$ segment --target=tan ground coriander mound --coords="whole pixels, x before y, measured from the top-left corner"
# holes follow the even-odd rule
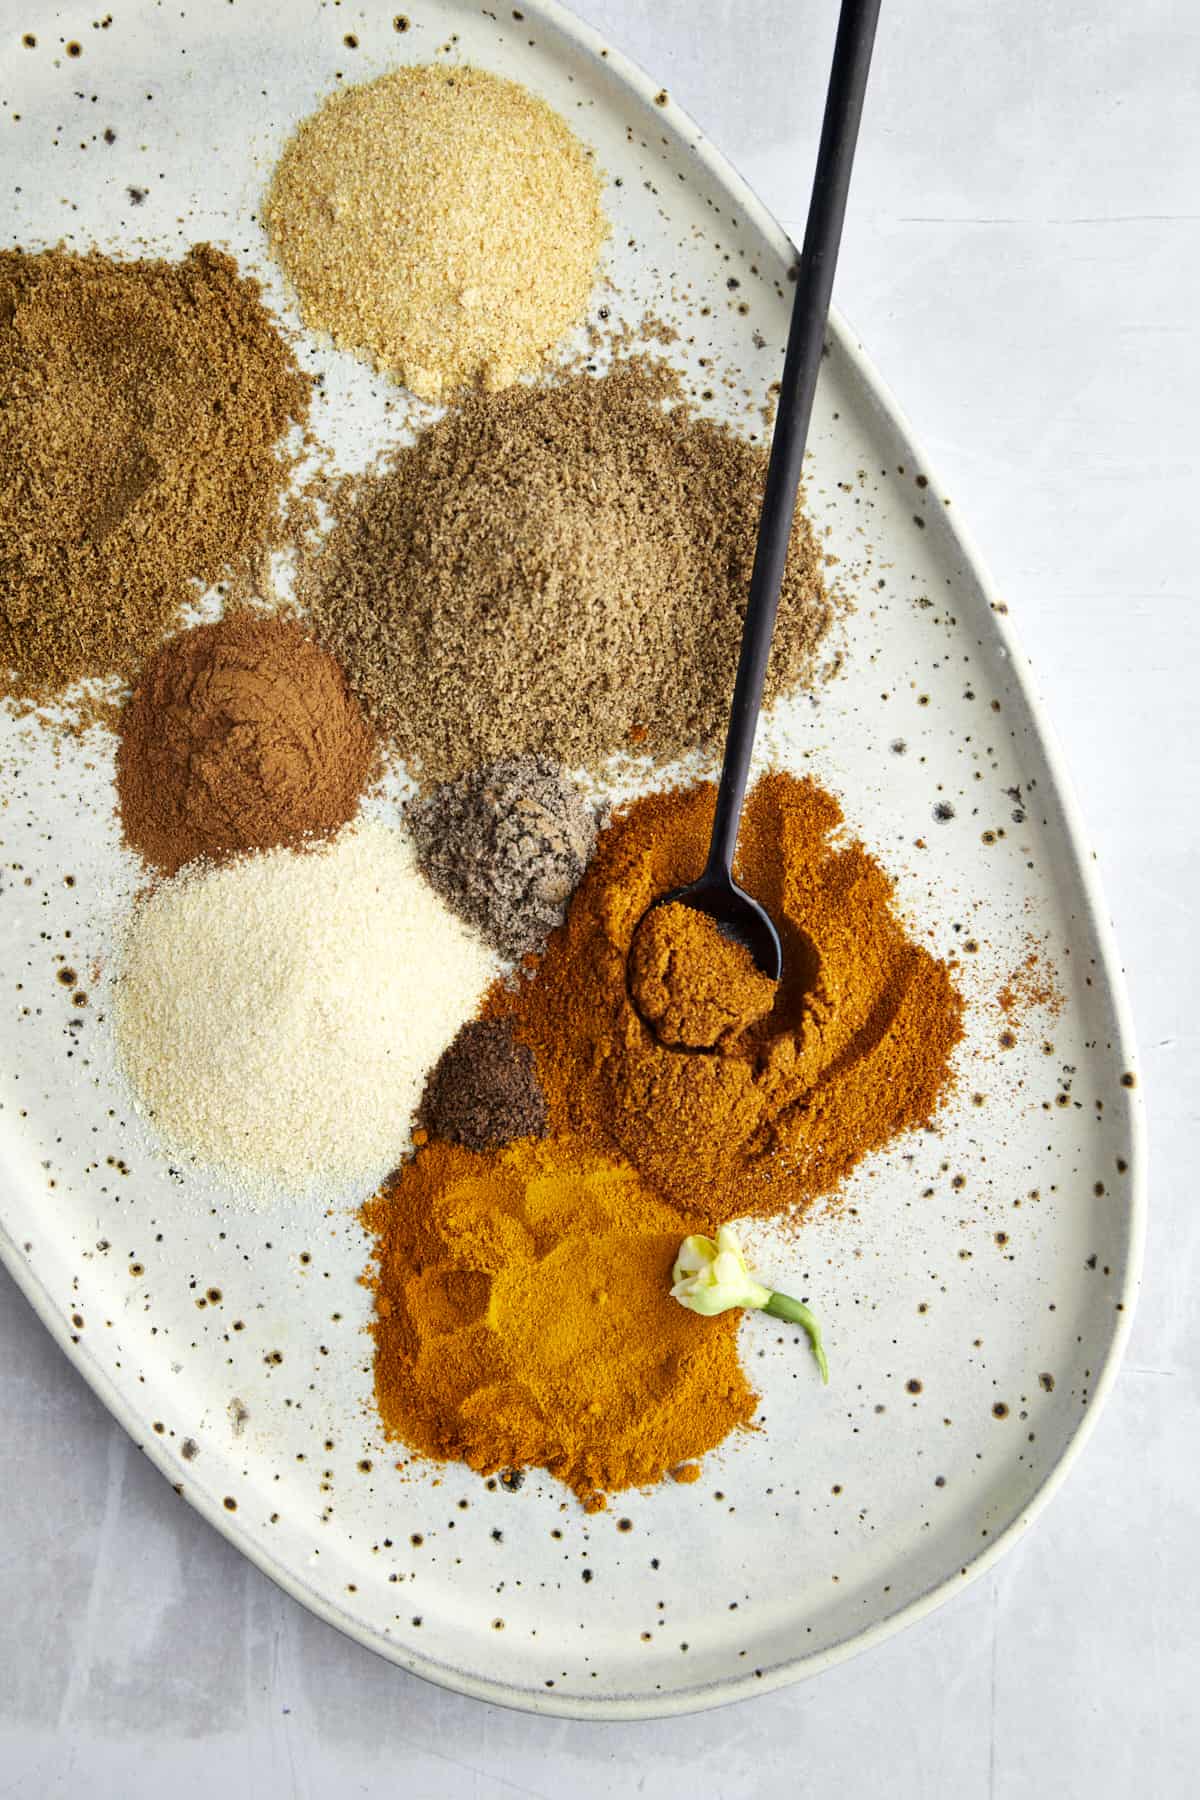
[[[305,324],[330,333],[338,346],[369,358],[420,396],[433,401],[467,384],[498,388],[542,367],[551,349],[585,313],[607,224],[600,203],[601,179],[587,150],[553,109],[517,84],[471,67],[417,66],[336,92],[298,128],[280,158],[263,211],[271,248],[298,293]]]
[[[726,720],[752,566],[766,462],[765,453],[679,403],[669,407],[670,372],[636,359],[599,378],[578,374],[552,386],[474,395],[394,456],[381,474],[356,482],[340,523],[301,586],[319,636],[338,657],[374,720],[426,779],[442,780],[505,756],[526,752],[551,756],[567,767],[594,766],[622,748],[667,758],[716,740]],[[801,509],[796,518],[766,688],[767,704],[817,672],[817,653],[834,617],[813,532]]]
[[[196,857],[216,861],[238,852],[301,844],[334,833],[352,817],[377,761],[376,739],[335,660],[319,647],[294,619],[246,611],[176,635],[157,651],[120,716],[116,775],[122,825],[126,839],[145,861],[171,875]]]
[[[515,1036],[532,1048],[552,1134],[604,1158],[619,1154],[693,1232],[745,1217],[799,1217],[819,1196],[832,1195],[863,1159],[911,1130],[928,1127],[954,1085],[965,1008],[951,968],[908,932],[888,870],[848,831],[840,803],[813,780],[777,770],[764,774],[750,791],[741,823],[735,874],[775,922],[783,948],[783,976],[765,1013],[770,984],[744,965],[729,972],[743,1028],[730,1037],[713,1032],[713,1054],[684,1054],[647,1025],[635,1006],[629,952],[651,902],[695,877],[709,846],[717,789],[709,784],[645,795],[621,812],[602,835],[561,931],[553,935],[532,977],[518,988],[493,987],[484,1016],[511,1019]],[[680,1012],[685,1028],[670,1034],[698,1044],[706,1033],[692,1029],[711,1010],[702,967],[715,961],[712,939],[699,945],[700,979],[676,969],[660,1017]]]
[[[198,590],[281,535],[280,499],[290,468],[276,446],[290,423],[307,419],[310,386],[261,303],[259,284],[240,276],[233,258],[202,244],[180,261],[118,261],[96,253],[0,251],[0,681],[9,693],[34,701],[55,697],[79,679],[116,674],[130,678]]]

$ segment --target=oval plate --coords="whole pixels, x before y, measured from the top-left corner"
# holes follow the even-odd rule
[[[972,1008],[959,1097],[942,1121],[859,1171],[837,1216],[816,1218],[796,1241],[752,1233],[757,1258],[825,1320],[834,1382],[821,1390],[803,1342],[754,1317],[743,1337],[766,1428],[708,1458],[699,1484],[625,1496],[594,1518],[536,1472],[515,1493],[454,1467],[405,1466],[377,1437],[371,1401],[367,1243],[350,1213],[236,1211],[214,1185],[162,1161],[110,1067],[103,985],[115,928],[140,878],[113,819],[111,740],[100,734],[59,747],[39,727],[4,719],[1,1247],[6,1263],[58,1341],[122,1424],[191,1503],[306,1607],[410,1670],[467,1693],[544,1712],[629,1718],[704,1708],[813,1672],[926,1612],[992,1563],[1044,1504],[1079,1448],[1115,1373],[1136,1289],[1143,1225],[1140,1097],[1117,963],[1069,788],[1005,614],[950,503],[851,333],[833,320],[814,424],[808,500],[855,606],[841,675],[775,718],[768,748],[842,795],[850,824],[892,868],[912,926],[942,955],[957,955]],[[337,83],[441,55],[516,77],[562,111],[608,172],[610,319],[636,327],[648,307],[680,329],[670,354],[711,408],[753,432],[786,335],[793,246],[665,92],[555,6],[492,13],[420,1],[399,29],[391,9],[269,3],[184,14],[126,6],[88,28],[39,8],[35,46],[21,44],[30,9],[3,0],[3,92],[10,97],[6,240],[171,254],[204,236],[230,247],[294,325],[255,216],[264,178],[289,130]],[[346,468],[361,464],[421,413],[363,367],[306,339],[303,360],[327,379],[318,424]],[[1000,997],[1032,956],[1010,1010]]]

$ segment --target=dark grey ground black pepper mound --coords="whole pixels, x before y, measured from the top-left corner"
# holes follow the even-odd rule
[[[409,820],[423,873],[447,904],[505,955],[517,960],[542,948],[550,932],[560,923],[594,849],[597,828],[594,812],[552,760],[528,755],[504,759],[433,788],[410,807]]]
[[[537,1081],[532,1051],[515,1040],[510,1021],[471,1021],[462,1027],[431,1073],[421,1105],[420,1121],[430,1135],[475,1151],[498,1148],[525,1137],[544,1137],[547,1129],[547,1109]]]

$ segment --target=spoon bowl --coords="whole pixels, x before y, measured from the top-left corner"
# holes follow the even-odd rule
[[[707,872],[696,881],[662,896],[653,902],[643,919],[658,908],[671,903],[684,905],[711,918],[726,938],[748,950],[758,971],[777,983],[783,976],[783,952],[778,932],[765,908],[736,884],[731,875],[723,871]]]

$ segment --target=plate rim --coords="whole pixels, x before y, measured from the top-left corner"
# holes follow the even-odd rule
[[[1088,1442],[1112,1391],[1128,1344],[1141,1281],[1147,1225],[1147,1138],[1145,1097],[1140,1075],[1129,1096],[1128,1246],[1115,1325],[1088,1401],[1059,1456],[1021,1513],[959,1571],[932,1584],[886,1617],[818,1651],[786,1656],[758,1673],[720,1678],[672,1693],[627,1694],[595,1699],[520,1687],[429,1658],[348,1615],[342,1608],[306,1586],[302,1578],[204,1490],[185,1484],[181,1497],[258,1569],[299,1604],[353,1641],[425,1681],[470,1698],[535,1715],[615,1723],[675,1717],[711,1710],[814,1677],[912,1626],[992,1569],[1052,1501]],[[1061,805],[1065,846],[1074,865],[1089,930],[1094,934],[1115,1025],[1115,1048],[1125,1069],[1139,1069],[1130,1002],[1097,862],[1088,850],[1085,824],[1060,742],[1029,662],[970,529],[957,513],[947,522],[964,567],[992,612],[993,627],[1008,657],[1015,686],[1036,730]],[[177,1470],[162,1440],[142,1437],[142,1424],[109,1375],[74,1337],[44,1284],[0,1217],[0,1260],[58,1347],[142,1453],[173,1486]],[[523,0],[526,20],[540,24],[609,71],[642,103],[653,108],[666,90],[637,63],[559,0]],[[711,141],[692,116],[670,96],[669,120],[709,175],[735,199],[747,221],[783,259],[799,259],[795,244],[730,159]],[[838,307],[831,307],[826,334],[892,430],[917,457],[933,491],[945,492],[903,409]]]

